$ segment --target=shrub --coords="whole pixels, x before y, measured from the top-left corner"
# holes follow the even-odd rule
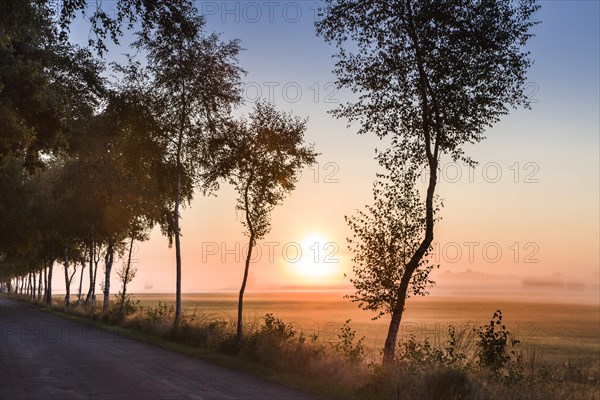
[[[497,310],[494,314],[488,325],[480,326],[477,330],[477,334],[479,338],[477,345],[478,350],[477,355],[478,364],[482,367],[489,368],[492,373],[499,376],[502,375],[511,379],[517,379],[522,375],[521,360],[513,347],[520,342],[515,339],[510,338],[510,333],[502,322],[502,314],[501,310]]]
[[[363,361],[365,357],[363,342],[365,338],[364,336],[356,341],[356,331],[349,328],[350,319],[348,319],[340,329],[340,331],[337,336],[339,341],[333,345],[333,346],[337,353],[343,356],[348,361],[357,363]]]
[[[140,305],[140,301],[134,299],[132,295],[128,294],[123,298],[122,293],[118,293],[115,297],[115,301],[110,304],[108,316],[108,321],[112,323],[118,323],[122,322],[128,315],[132,315],[139,309]],[[121,307],[121,303],[124,305]]]

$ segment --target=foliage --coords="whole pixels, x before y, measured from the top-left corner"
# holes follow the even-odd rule
[[[60,38],[53,20],[54,11],[49,1],[10,0],[0,4],[0,132],[0,154],[2,158],[12,156],[21,159],[30,172],[43,165],[39,154],[59,153],[67,148],[68,139],[79,133],[84,120],[95,112],[104,94],[104,83],[100,76],[103,64],[87,50],[71,44]]]
[[[128,316],[134,314],[139,310],[140,306],[140,301],[135,299],[132,294],[124,294],[120,292],[115,295],[115,301],[110,305],[109,314],[109,320],[112,323],[116,323],[121,322]]]
[[[351,320],[349,318],[340,329],[340,331],[337,336],[339,341],[334,344],[334,349],[346,359],[351,362],[362,362],[365,358],[365,351],[363,343],[365,338],[364,336],[357,340],[356,339],[356,331],[351,329],[349,325]]]
[[[509,112],[509,107],[530,106],[525,91],[526,72],[531,63],[528,52],[523,49],[531,35],[529,31],[536,23],[529,18],[539,9],[535,0],[503,1],[442,0],[438,1],[414,0],[326,0],[323,19],[316,23],[317,34],[337,47],[335,72],[338,88],[348,88],[356,95],[354,100],[343,104],[333,111],[334,116],[360,123],[359,133],[372,133],[381,138],[392,134],[392,147],[378,156],[380,164],[388,170],[403,168],[428,168],[429,180],[424,204],[425,220],[420,243],[405,264],[396,299],[388,299],[388,304],[392,305],[390,327],[384,350],[384,361],[389,364],[393,360],[396,338],[413,274],[421,267],[433,241],[434,233],[435,195],[439,162],[442,154],[474,166],[474,161],[464,154],[463,145],[481,141],[485,130]]]
[[[146,309],[146,314],[148,318],[152,321],[157,322],[164,320],[170,320],[174,315],[174,304],[160,301],[157,306],[158,307]]]
[[[477,333],[479,340],[477,343],[478,350],[477,358],[480,366],[489,368],[495,374],[500,374],[504,371],[511,379],[515,379],[521,375],[520,366],[520,358],[514,347],[520,341],[510,337],[510,333],[502,321],[502,314],[501,310],[497,310],[494,314],[488,325],[482,326],[477,329]]]
[[[348,297],[364,309],[378,312],[374,319],[390,313],[398,306],[400,289],[407,265],[421,244],[423,232],[425,228],[425,207],[421,201],[419,192],[415,186],[416,179],[414,169],[402,170],[398,168],[387,175],[380,175],[380,180],[375,183],[373,190],[374,204],[365,206],[365,211],[357,211],[356,215],[345,218],[354,236],[347,239],[349,248],[353,254],[352,262],[354,275],[350,279],[357,291]],[[434,284],[428,277],[434,266],[428,264],[429,248],[420,263],[419,268],[411,275],[409,294],[426,295],[428,287]]]
[[[171,209],[160,220],[162,232],[169,238],[169,244],[175,241],[176,255],[176,304],[175,325],[180,324],[182,315],[181,300],[181,279],[180,206],[190,202],[194,193],[194,184],[205,192],[210,192],[217,187],[217,178],[208,162],[208,138],[215,135],[229,117],[232,108],[241,102],[240,75],[244,72],[238,65],[237,56],[241,49],[238,40],[223,42],[217,34],[205,33],[206,21],[190,1],[168,3],[159,1],[154,23],[138,32],[134,47],[146,56],[146,67],[142,68],[132,59],[127,67],[119,69],[126,75],[125,88],[143,103],[158,128],[151,131],[160,148],[160,157],[170,180],[166,180],[165,191],[170,194],[168,205]]]
[[[424,371],[433,368],[438,368],[467,369],[471,367],[468,354],[461,347],[460,340],[457,336],[456,327],[449,327],[446,342],[444,346],[436,346],[427,338],[422,341],[418,340],[414,335],[410,336],[407,341],[401,341],[397,354],[396,359],[399,363],[405,363],[419,369]]]
[[[246,219],[241,221],[246,230],[245,234],[255,240],[261,240],[270,230],[270,215],[274,208],[281,203],[287,194],[294,190],[302,168],[314,164],[317,154],[313,150],[313,145],[304,145],[304,133],[306,129],[306,121],[277,111],[271,103],[257,102],[249,120],[228,121],[226,135],[219,140],[213,141],[213,146],[221,146],[220,164],[221,168],[228,171],[228,178],[239,194],[237,208],[246,214]]]
[[[245,212],[245,219],[241,221],[248,239],[248,249],[245,262],[244,274],[240,291],[238,306],[237,340],[241,341],[243,333],[243,297],[246,286],[252,252],[257,240],[262,239],[270,230],[270,216],[275,207],[281,203],[287,194],[294,190],[303,167],[314,164],[317,155],[313,150],[313,145],[304,145],[304,134],[307,122],[278,111],[269,103],[257,102],[249,121],[243,118],[238,121],[232,120],[227,122],[223,135],[213,138],[210,147],[213,151],[213,159],[216,159],[215,170],[226,176],[238,193],[237,209]]]

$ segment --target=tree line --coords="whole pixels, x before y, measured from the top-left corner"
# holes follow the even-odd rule
[[[16,289],[51,304],[54,263],[62,263],[66,290],[64,305],[70,305],[72,281],[79,272],[77,302],[94,303],[99,282],[102,289],[104,314],[108,312],[111,291],[110,280],[116,255],[122,255],[127,261],[119,273],[122,283],[119,296],[122,308],[126,298],[126,287],[136,272],[131,263],[133,242],[147,240],[150,230],[158,225],[176,252],[176,326],[181,320],[181,208],[190,204],[195,193],[209,194],[217,190],[220,181],[230,181],[239,192],[238,208],[246,213],[244,224],[251,247],[270,230],[269,213],[295,186],[302,168],[315,162],[314,146],[304,143],[306,121],[276,110],[272,104],[258,101],[249,118],[233,119],[231,110],[241,105],[241,78],[245,73],[236,59],[241,50],[239,41],[223,41],[219,35],[206,32],[206,22],[190,0],[141,2],[122,0],[123,12],[112,19],[101,13],[90,16],[98,37],[89,49],[70,44],[66,32],[73,17],[86,3],[65,2],[58,15],[48,2],[8,2],[4,7],[2,30],[2,104],[2,164],[0,168],[1,203],[0,276],[7,290]],[[123,21],[142,22],[131,47],[145,57],[141,61],[131,56],[125,64],[104,65],[101,58],[107,34],[117,41]],[[243,295],[250,263],[246,261],[244,280],[240,294],[240,338]],[[85,269],[90,276],[87,293],[81,293]],[[111,80],[103,77],[107,69],[120,78]],[[98,276],[98,264],[103,261],[104,277]]]

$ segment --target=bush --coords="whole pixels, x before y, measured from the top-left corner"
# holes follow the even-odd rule
[[[108,321],[111,323],[119,323],[123,322],[126,317],[135,313],[139,309],[140,305],[140,301],[134,299],[132,295],[128,294],[123,298],[122,293],[118,293],[115,297],[115,301],[110,304],[108,316]],[[121,308],[121,303],[123,304]]]
[[[450,326],[448,330],[448,336],[445,347],[443,348],[433,346],[427,337],[423,342],[418,341],[414,335],[411,335],[406,342],[401,341],[399,347],[396,357],[398,361],[411,365],[418,366],[422,369],[428,369],[431,367],[440,367],[444,366],[458,369],[470,366],[467,354],[460,348],[464,345],[462,335],[458,335],[454,326]]]
[[[520,342],[518,340],[510,338],[510,333],[502,322],[502,314],[501,310],[497,310],[494,314],[488,325],[480,326],[477,330],[477,334],[479,338],[477,345],[478,350],[477,355],[478,362],[481,367],[488,368],[495,375],[513,380],[520,379],[522,375],[521,360],[520,356],[515,352],[514,346]]]
[[[262,324],[258,330],[252,330],[248,326],[239,347],[241,355],[268,365],[276,365],[278,361],[281,361],[283,354],[291,351],[292,342],[303,343],[305,339],[291,324],[287,324],[269,312],[263,318]]]
[[[348,319],[340,329],[340,331],[337,336],[340,341],[333,345],[337,353],[341,355],[347,360],[355,363],[363,361],[365,357],[363,342],[365,338],[363,335],[355,344],[356,336],[356,331],[349,328],[350,319]]]

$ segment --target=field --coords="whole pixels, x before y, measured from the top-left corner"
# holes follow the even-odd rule
[[[561,362],[579,366],[599,365],[600,361],[600,313],[597,305],[548,303],[499,299],[495,300],[487,299],[446,297],[426,297],[409,300],[401,329],[400,336],[405,338],[411,335],[437,343],[445,341],[448,326],[453,325],[466,332],[472,332],[472,328],[488,323],[495,310],[502,309],[506,326],[520,342],[519,347],[525,360]],[[378,352],[382,347],[385,338],[388,319],[384,317],[375,321],[371,320],[373,314],[361,310],[339,293],[327,292],[298,292],[294,293],[248,293],[245,298],[244,318],[247,324],[258,323],[264,314],[271,313],[303,332],[305,336],[318,335],[320,340],[333,342],[337,340],[337,333],[346,320],[351,319],[350,326],[361,336],[365,336],[365,343],[372,359],[379,359]],[[237,312],[237,295],[232,293],[215,294],[183,294],[184,312],[211,319],[234,320]],[[174,295],[162,294],[138,294],[134,296],[143,307],[154,307],[160,302],[174,302]]]

